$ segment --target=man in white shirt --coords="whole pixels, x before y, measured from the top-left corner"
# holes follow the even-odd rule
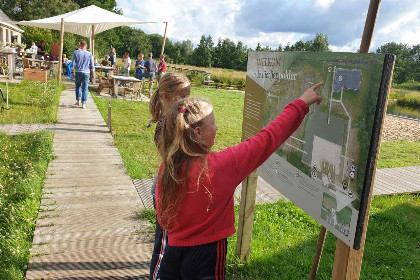
[[[121,69],[119,74],[121,75],[128,76],[130,75],[130,72],[131,60],[128,52],[125,52],[123,58],[122,62],[124,63],[124,67]]]

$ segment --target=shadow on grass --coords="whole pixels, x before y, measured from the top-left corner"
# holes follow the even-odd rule
[[[361,279],[417,279],[420,256],[419,242],[420,230],[419,224],[420,210],[420,203],[417,195],[382,197],[374,200],[372,207],[361,273]],[[281,233],[269,232],[275,228],[267,228],[261,229],[259,224],[255,222],[253,241],[251,249],[251,259],[248,263],[240,264],[237,259],[232,257],[235,253],[236,237],[229,239],[230,261],[228,265],[228,279],[307,279],[310,272],[319,231],[319,227],[306,226],[301,232],[300,236],[293,236],[293,229]],[[336,238],[329,232],[325,245],[322,258],[316,279],[331,279],[334,258]],[[303,240],[293,247],[286,244],[294,238]],[[265,236],[271,236],[271,239],[264,239],[254,233],[266,230]],[[283,239],[290,240],[285,243]],[[297,207],[292,205],[286,207]]]

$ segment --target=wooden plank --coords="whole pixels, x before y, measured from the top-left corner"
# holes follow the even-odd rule
[[[382,178],[381,179],[383,178],[392,183],[398,185],[403,184],[409,188],[409,189],[416,188],[417,184],[406,181],[405,181],[397,175],[389,174],[390,173],[386,174],[382,174]]]
[[[394,170],[390,169],[382,172],[380,173],[390,176],[397,179],[401,182],[405,184],[412,185],[415,187],[419,186],[420,176],[415,176],[418,174],[414,174],[414,172],[407,171],[403,169]]]
[[[373,192],[373,196],[384,195],[388,195],[393,194],[393,192],[387,189],[385,189],[378,187],[379,188],[374,188]]]
[[[378,183],[379,184],[385,185],[389,187],[391,189],[398,191],[412,191],[412,188],[401,186],[397,180],[395,184],[395,181],[388,179],[390,178],[385,177],[381,177],[376,180]]]
[[[376,183],[378,183],[381,188],[386,190],[390,193],[402,193],[409,192],[411,191],[403,189],[397,188],[396,189],[395,185],[391,185],[386,182],[387,181],[375,180],[375,185],[374,189],[376,187]]]

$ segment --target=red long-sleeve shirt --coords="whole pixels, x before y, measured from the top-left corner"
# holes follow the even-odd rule
[[[259,166],[298,128],[309,109],[306,103],[299,98],[287,105],[280,115],[255,136],[237,145],[218,152],[209,153],[206,157],[208,168],[208,178],[200,181],[201,186],[197,187],[197,179],[202,170],[202,165],[198,163],[198,159],[193,160],[188,175],[188,191],[181,203],[180,210],[174,219],[173,226],[168,233],[168,243],[172,246],[195,246],[209,243],[223,239],[235,233],[234,201],[233,196],[235,189],[249,174]],[[158,181],[156,191],[157,214],[159,218],[159,197],[161,193],[160,179]],[[160,176],[163,165],[162,164],[159,171]]]

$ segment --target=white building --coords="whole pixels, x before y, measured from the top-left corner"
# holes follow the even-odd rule
[[[0,11],[0,44],[6,45],[6,43],[10,43],[19,44],[21,43],[21,35],[24,31],[14,24],[12,20],[1,10]]]

